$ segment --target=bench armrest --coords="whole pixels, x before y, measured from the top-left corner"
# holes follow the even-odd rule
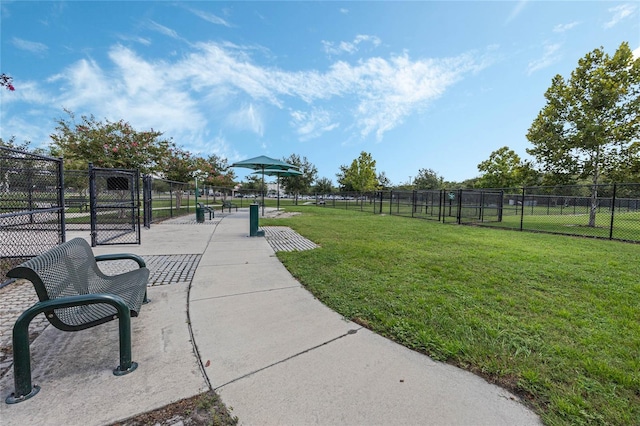
[[[146,263],[142,257],[138,255],[130,253],[121,253],[117,254],[107,254],[99,255],[95,256],[96,262],[102,261],[119,260],[123,260],[127,259],[137,262],[140,268],[146,267]]]

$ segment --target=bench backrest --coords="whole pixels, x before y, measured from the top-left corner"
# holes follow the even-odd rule
[[[83,238],[76,238],[57,246],[38,256],[27,261],[10,271],[8,275],[12,277],[28,279],[33,283],[38,296],[41,301],[74,295],[90,293],[89,284],[96,277],[104,276],[98,267],[89,244]]]
[[[233,204],[229,201],[223,201],[223,206],[225,207],[229,207]]]

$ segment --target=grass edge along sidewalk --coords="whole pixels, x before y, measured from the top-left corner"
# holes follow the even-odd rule
[[[640,286],[636,271],[640,245],[571,237],[456,226],[383,215],[364,215],[358,212],[304,206],[287,208],[304,214],[285,219],[262,219],[261,225],[285,225],[321,246],[318,250],[277,253],[289,271],[323,302],[347,318],[355,321],[410,348],[474,372],[522,396],[541,416],[546,424],[638,424],[640,418]]]

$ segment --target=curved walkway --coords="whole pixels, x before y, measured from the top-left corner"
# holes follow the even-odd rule
[[[472,374],[446,364],[439,363],[381,337],[342,317],[319,302],[293,278],[276,257],[271,246],[265,238],[248,238],[248,215],[239,212],[223,218],[203,255],[193,280],[189,300],[189,310],[194,339],[209,382],[243,424],[293,425],[320,424],[372,425],[377,424],[466,425],[514,425],[539,424],[539,419],[517,401],[516,397]]]
[[[214,388],[243,424],[290,425],[323,424],[519,425],[540,424],[539,418],[521,404],[516,397],[470,373],[430,359],[379,336],[343,318],[319,302],[292,277],[276,257],[272,247],[265,238],[248,238],[249,210],[243,209],[227,215],[219,215],[206,225],[162,224],[143,231],[143,245],[98,247],[96,254],[129,251],[145,256],[199,254],[201,258],[191,281],[149,287],[151,303],[143,308],[140,317],[133,320],[133,359],[140,364],[134,373],[117,378],[110,373],[118,358],[116,321],[79,333],[64,333],[49,327],[31,344],[34,382],[43,388],[32,400],[10,406],[0,402],[2,424],[105,425]],[[3,399],[13,388],[11,372],[0,381]]]

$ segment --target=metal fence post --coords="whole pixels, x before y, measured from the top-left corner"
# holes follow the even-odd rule
[[[613,188],[611,211],[610,227],[609,238],[610,240],[613,239],[614,220],[615,210],[616,197],[617,185],[618,184],[614,183]]]
[[[63,157],[60,156],[58,166],[58,195],[57,193],[59,212],[59,224],[60,228],[59,233],[59,237],[60,243],[66,242],[66,220],[64,204],[64,168]]]
[[[520,227],[520,231],[524,230],[523,229],[524,214],[525,200],[525,187],[523,187],[522,190],[522,201],[521,210]]]
[[[90,216],[90,225],[91,229],[90,233],[91,237],[91,246],[96,248],[97,244],[97,229],[96,225],[97,221],[96,202],[96,191],[95,172],[93,168],[93,163],[90,162],[88,166],[89,166],[89,194]]]

